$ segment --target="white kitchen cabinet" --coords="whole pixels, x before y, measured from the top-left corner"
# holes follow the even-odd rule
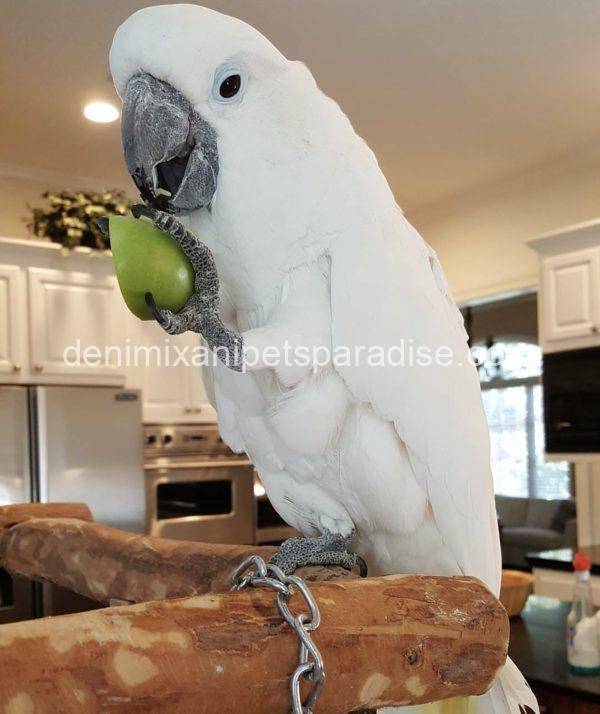
[[[190,333],[170,337],[153,321],[140,321],[127,310],[119,290],[110,255],[78,248],[66,253],[56,244],[44,241],[4,239],[0,241],[0,383],[67,384],[124,386],[142,389],[144,421],[154,423],[215,422],[216,416],[206,397],[199,366],[165,366],[165,346],[170,345],[169,355],[172,365],[177,359],[176,346],[185,351],[188,358],[199,341],[198,335]],[[137,361],[133,359],[133,352],[138,349]]]
[[[183,417],[186,401],[186,379],[185,370],[179,366],[165,366],[166,344],[178,344],[181,340],[180,336],[169,337],[154,321],[142,322],[131,316],[131,326],[132,342],[138,354],[132,354],[132,363],[128,371],[128,385],[142,390],[143,400],[143,416],[146,423],[173,421],[180,421]]]
[[[592,248],[550,257],[543,261],[542,285],[543,323],[543,338],[546,343],[569,341],[592,336],[600,332],[600,248]]]
[[[200,422],[212,422],[216,421],[216,412],[209,402],[203,382],[202,374],[203,370],[201,366],[192,365],[186,369],[188,380],[188,391],[189,397],[185,408],[186,412],[190,417],[189,421]],[[199,346],[200,339],[199,335],[192,333],[187,333],[184,337],[186,338],[191,350]]]
[[[215,422],[215,412],[208,403],[202,383],[200,367],[184,364],[183,359],[191,360],[192,350],[198,343],[198,336],[191,333],[172,336],[165,333],[155,321],[142,322],[128,315],[130,341],[137,346],[137,354],[127,372],[127,385],[142,390],[143,396],[143,414],[145,423]]]
[[[540,255],[540,289],[538,295],[538,312],[540,345],[545,353],[596,346],[600,346],[600,222],[596,221],[537,238],[529,243]]]
[[[27,301],[23,270],[17,265],[0,265],[0,381],[22,382],[28,370],[26,349],[27,333]]]
[[[115,318],[120,297],[116,280],[112,275],[98,275],[94,273],[31,267],[27,269],[29,293],[30,353],[31,368],[39,383],[63,381],[67,378],[79,379],[85,378],[86,383],[119,384],[124,383],[124,372],[117,364],[116,352],[106,349],[115,344]]]

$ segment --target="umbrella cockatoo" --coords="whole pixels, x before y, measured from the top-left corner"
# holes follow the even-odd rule
[[[206,375],[206,388],[216,408],[221,435],[233,450],[249,453],[271,501],[283,518],[307,537],[284,544],[275,561],[287,571],[308,563],[329,562],[352,567],[358,553],[373,574],[422,573],[477,576],[498,594],[501,564],[487,431],[477,375],[471,363],[463,323],[435,254],[403,216],[373,154],[336,103],[322,93],[304,64],[286,59],[262,34],[242,21],[193,4],[149,7],[133,14],[116,32],[110,54],[111,74],[123,102],[122,135],[126,164],[147,204],[136,209],[173,235],[192,262],[196,274],[195,293],[178,314],[160,309],[146,296],[156,318],[168,333],[196,330],[219,358]],[[491,691],[475,700],[475,710],[484,714],[518,712],[520,703],[538,710],[533,695],[513,663],[507,663]]]

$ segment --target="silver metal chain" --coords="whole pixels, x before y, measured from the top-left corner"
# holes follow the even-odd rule
[[[300,641],[299,654],[299,663],[291,676],[291,692],[292,714],[312,714],[314,707],[323,687],[325,676],[322,656],[312,639],[310,633],[317,629],[320,623],[320,613],[316,602],[304,580],[294,575],[286,576],[278,566],[266,563],[260,556],[252,555],[242,562],[232,575],[233,590],[240,590],[249,587],[266,587],[276,592],[278,609],[289,626],[294,630]],[[288,605],[288,600],[297,591],[302,597],[310,612],[294,615]],[[301,678],[312,682],[312,689],[303,703],[300,691]]]

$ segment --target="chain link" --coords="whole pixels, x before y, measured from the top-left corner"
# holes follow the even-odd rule
[[[249,587],[266,587],[276,592],[277,603],[280,613],[299,638],[299,663],[291,677],[291,692],[292,714],[312,714],[314,707],[323,687],[325,677],[323,659],[310,634],[320,626],[320,613],[316,602],[306,583],[299,577],[294,575],[286,576],[278,566],[266,563],[260,556],[252,555],[242,562],[232,575],[233,584],[232,589],[239,590]],[[295,592],[301,595],[309,611],[294,615],[288,605],[288,600]],[[312,687],[304,703],[301,698],[300,685],[301,678],[312,682]]]

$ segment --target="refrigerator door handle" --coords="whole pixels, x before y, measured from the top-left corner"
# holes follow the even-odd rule
[[[28,395],[29,409],[30,457],[32,501],[44,503],[48,501],[48,476],[46,446],[47,421],[46,398],[44,387],[30,387]]]

